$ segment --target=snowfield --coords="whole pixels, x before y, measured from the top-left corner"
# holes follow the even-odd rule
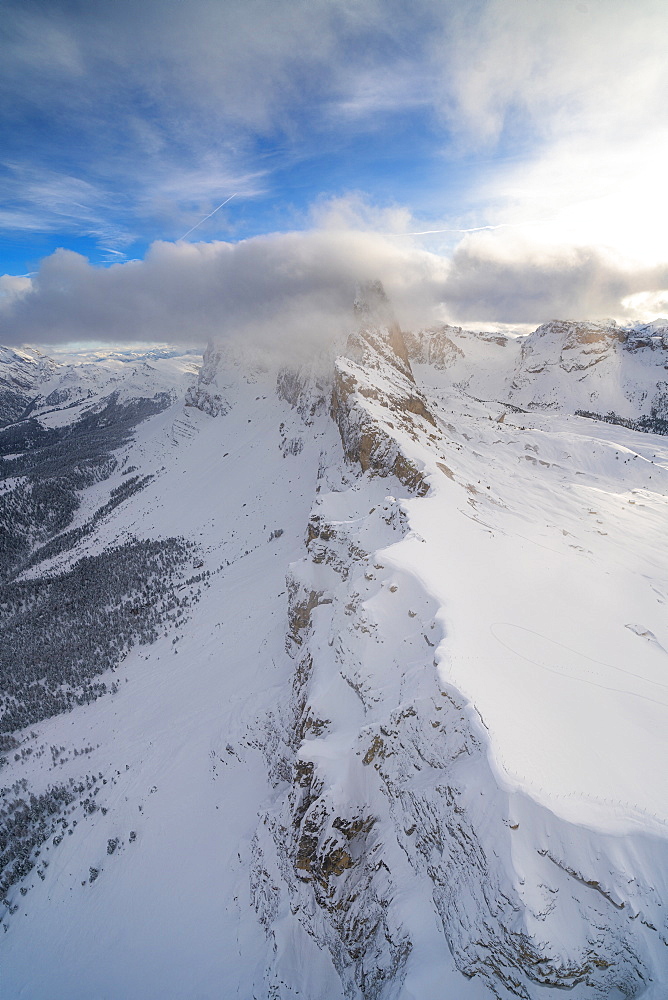
[[[663,999],[668,993],[668,779],[665,766],[668,710],[668,437],[574,414],[576,409],[661,424],[667,417],[668,326],[626,331],[603,324],[550,324],[518,340],[446,328],[401,336],[381,289],[371,287],[357,302],[359,329],[339,355],[281,372],[229,348],[209,348],[202,359],[167,351],[143,358],[91,357],[59,364],[29,351],[2,354],[3,523],[11,537],[0,614],[1,627],[52,637],[53,655],[32,692],[26,727],[2,733],[0,860],[5,873],[0,959],[0,995],[35,1000],[211,1000],[222,997],[324,1000],[476,1000],[550,997]],[[134,554],[127,592],[105,597],[98,621],[122,621],[127,640],[61,679],[59,653],[96,596],[112,550],[124,544]],[[145,540],[165,546],[170,584],[142,579]],[[52,714],[34,691],[68,689],[72,710]],[[70,599],[68,575],[85,559],[91,588]],[[41,611],[41,591],[56,579],[65,596]],[[2,712],[22,709],[10,684]]]

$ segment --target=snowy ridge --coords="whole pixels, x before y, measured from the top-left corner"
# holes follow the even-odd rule
[[[229,408],[229,404],[224,401],[218,389],[216,379],[221,365],[222,351],[209,342],[204,354],[196,385],[190,386],[186,394],[186,406],[193,406],[212,416],[224,415]]]
[[[266,891],[286,884],[291,910],[314,937],[330,950],[347,997],[425,996],[452,980],[447,954],[466,977],[484,981],[489,992],[474,989],[471,996],[532,997],[536,987],[579,987],[581,997],[640,995],[653,965],[662,961],[668,928],[660,914],[666,886],[626,877],[625,872],[651,869],[666,852],[666,841],[645,836],[603,838],[562,821],[521,792],[507,793],[490,769],[485,750],[488,738],[477,714],[439,674],[433,652],[448,645],[438,621],[438,606],[394,553],[403,535],[415,546],[426,542],[412,531],[404,504],[360,487],[340,486],[317,502],[308,528],[308,555],[292,572],[290,648],[296,662],[292,702],[294,717],[285,738],[287,752],[277,772],[278,803],[261,828],[254,880],[256,906],[271,935],[278,900]],[[444,941],[424,926],[424,905],[439,913]],[[379,392],[379,363],[369,366],[374,402]],[[292,786],[287,799],[281,779],[288,775]],[[463,984],[451,984],[458,997],[466,995]],[[394,389],[393,365],[385,373]],[[433,461],[428,440],[423,457]],[[268,858],[274,856],[275,873],[272,878]]]
[[[19,350],[1,347],[0,352],[0,427],[12,423],[23,414],[31,399],[31,393],[38,384],[48,378],[56,368],[55,362],[33,349]]]
[[[441,383],[464,389],[476,398],[532,410],[553,410],[557,412],[594,411],[603,415],[612,412],[626,419],[651,416],[663,419],[668,411],[668,323],[658,320],[651,324],[622,328],[612,321],[580,323],[571,321],[554,321],[541,326],[528,336],[512,338],[502,334],[471,333],[458,327],[443,326],[408,334],[405,341],[413,364],[426,365],[442,373]]]
[[[12,403],[11,413],[0,421],[0,426],[7,426],[26,419],[38,418],[45,428],[68,424],[96,408],[102,408],[113,393],[119,401],[154,397],[161,393],[171,393],[181,384],[185,374],[194,376],[199,366],[199,357],[191,352],[152,352],[121,357],[84,355],[81,360],[56,362],[34,350],[15,351],[4,348],[0,360],[0,405]]]
[[[278,370],[228,349],[208,348],[195,384],[191,357],[97,361],[98,376],[73,363],[48,385],[77,391],[47,405],[41,384],[33,383],[36,417],[8,426],[2,499],[37,517],[31,494],[62,487],[50,457],[69,455],[72,490],[59,522],[38,522],[37,535],[17,533],[15,587],[51,576],[62,590],[84,555],[103,575],[121,542],[136,561],[150,542],[175,581],[146,599],[131,590],[118,604],[128,639],[116,664],[91,678],[93,689],[70,710],[3,735],[3,821],[17,876],[6,890],[0,965],[7,995],[88,1000],[92,995],[163,1000],[188,996],[327,1000],[510,999],[639,997],[662,1000],[668,988],[668,779],[656,764],[665,754],[668,577],[664,552],[668,458],[665,438],[569,415],[586,397],[579,378],[596,376],[600,399],[625,400],[635,415],[662,391],[663,328],[611,335],[608,324],[553,324],[524,341],[446,328],[403,336],[379,285],[357,295],[358,330],[336,361]]]

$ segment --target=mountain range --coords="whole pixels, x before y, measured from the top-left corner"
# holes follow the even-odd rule
[[[354,303],[354,332],[306,357],[278,360],[231,341],[209,344],[202,355],[174,348],[86,353],[60,361],[33,349],[0,348],[0,628],[0,977],[2,995],[37,1000],[211,1000],[215,998],[337,1000],[543,1000],[559,997],[664,999],[668,992],[668,779],[665,766],[668,701],[668,561],[665,548],[668,483],[668,320],[642,326],[555,320],[522,337],[443,326],[402,331],[380,284],[362,287]]]

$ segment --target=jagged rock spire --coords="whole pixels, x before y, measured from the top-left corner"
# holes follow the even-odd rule
[[[354,311],[359,323],[359,330],[348,339],[346,352],[352,359],[365,364],[369,363],[369,351],[380,354],[410,380],[414,381],[404,337],[395,316],[390,302],[381,281],[376,280],[359,284],[354,302]]]
[[[194,407],[212,416],[225,415],[229,410],[229,405],[220,394],[217,379],[222,364],[222,351],[220,346],[215,344],[210,339],[204,352],[202,364],[198,377],[198,382],[194,385],[189,387],[186,394],[185,405]]]

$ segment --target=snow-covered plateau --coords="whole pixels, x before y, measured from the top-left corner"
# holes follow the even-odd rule
[[[555,997],[664,1000],[668,993],[668,556],[668,321],[628,329],[607,323],[552,322],[518,338],[443,327],[402,334],[380,287],[371,285],[355,301],[357,333],[313,361],[281,366],[229,344],[209,345],[203,357],[171,349],[53,360],[32,349],[0,349],[0,627],[0,997],[29,1000],[475,1000]]]

